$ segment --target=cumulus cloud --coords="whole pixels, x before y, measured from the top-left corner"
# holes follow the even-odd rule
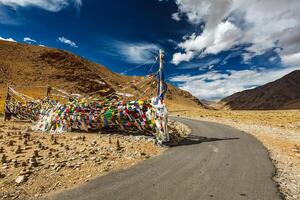
[[[60,37],[56,40],[60,42],[68,45],[75,48],[78,48],[77,44],[74,42],[62,36],[63,37]]]
[[[23,41],[30,44],[35,43],[36,43],[36,40],[32,39],[29,37],[24,37]]]
[[[176,65],[177,65],[182,62],[185,61],[189,61],[194,57],[194,53],[191,51],[189,51],[185,53],[181,53],[179,52],[174,54],[173,57],[172,61],[171,62]]]
[[[241,35],[241,30],[229,21],[225,21],[227,22],[221,22],[217,27],[215,31],[213,44],[212,44],[209,46],[207,48],[205,52],[209,53],[216,54],[222,51],[230,49],[234,45]]]
[[[214,29],[210,30],[206,30],[200,35],[196,36],[195,33],[188,37],[182,42],[177,45],[181,48],[184,49],[185,53],[174,53],[172,62],[176,65],[183,61],[190,61],[195,56],[201,54],[199,53],[206,54],[216,54],[222,51],[227,50],[234,46],[238,41],[242,34],[240,29],[229,21],[225,21],[217,25]]]
[[[0,36],[0,40],[2,40],[11,42],[15,42],[17,41],[11,38],[4,38]]]
[[[191,51],[193,52],[193,57],[208,53],[215,54],[232,47],[236,44],[251,44],[247,49],[248,53],[244,55],[245,62],[255,56],[260,55],[272,48],[277,47],[282,48],[281,56],[291,56],[299,51],[300,39],[299,30],[300,32],[300,5],[298,0],[269,0],[259,1],[237,0],[220,0],[216,1],[204,0],[176,0],[179,15],[185,15],[190,23],[204,27],[200,34],[192,34],[177,45],[182,49],[181,55]],[[181,59],[184,61],[188,59]]]
[[[264,69],[246,70],[228,70],[225,72],[212,71],[204,74],[198,75],[193,76],[188,74],[186,75],[180,75],[171,77],[169,80],[173,82],[178,82],[179,87],[184,90],[188,91],[198,98],[200,99],[215,100],[219,100],[234,93],[245,90],[246,89],[250,89],[263,84],[273,81],[294,70],[298,68],[291,68]]]
[[[25,7],[29,6],[36,7],[49,11],[53,12],[57,12],[71,5],[75,6],[77,9],[81,7],[82,3],[82,1],[80,0],[0,0],[0,5],[3,4],[1,5],[9,6],[15,9],[19,7]]]

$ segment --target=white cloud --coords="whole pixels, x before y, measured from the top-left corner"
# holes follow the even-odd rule
[[[72,47],[78,48],[77,44],[74,42],[62,36],[63,37],[59,37],[57,40],[62,43],[66,44]]]
[[[0,40],[2,40],[11,42],[15,42],[17,41],[11,38],[4,38],[0,36]]]
[[[214,59],[206,63],[199,66],[199,70],[202,70],[206,69],[211,70],[216,64],[220,62],[220,59]]]
[[[216,21],[220,21],[217,19],[223,18],[223,16],[227,10],[228,7],[231,1],[229,0],[221,0],[215,2],[219,3],[214,3],[215,1],[207,0],[176,0],[176,4],[178,5],[178,12],[186,15],[190,23],[194,24],[198,24],[204,21],[208,22],[210,27],[211,26],[215,26],[214,23]]]
[[[155,61],[155,57],[158,55],[159,47],[158,45],[147,43],[129,43],[116,41],[114,45],[114,51],[116,51],[118,55],[119,55],[123,58],[122,59],[129,63],[141,64],[144,63],[153,63],[151,62]]]
[[[173,82],[179,82],[179,87],[184,90],[188,91],[198,98],[200,99],[217,100],[221,99],[234,93],[255,87],[275,80],[287,74],[296,69],[300,69],[300,67],[293,67],[289,68],[266,69],[256,70],[238,70],[240,71],[233,70],[229,70],[224,73],[216,71],[212,71],[204,74],[192,76],[190,75],[180,75],[172,77],[169,80]]]
[[[179,13],[177,12],[172,14],[172,19],[176,21],[180,21],[182,19],[179,17]]]
[[[274,62],[277,58],[274,56],[272,57],[270,57],[269,60],[270,62]]]
[[[191,63],[193,62],[183,64],[178,67],[178,69],[197,69],[201,70],[210,69],[215,65],[220,62],[221,62],[221,59],[217,58],[212,59],[201,60]]]
[[[217,27],[215,31],[215,36],[214,41],[212,45],[207,47],[206,52],[209,53],[216,54],[222,51],[230,49],[236,42],[239,38],[241,36],[241,32],[240,29],[233,24],[228,21],[224,22],[221,22]]]
[[[216,54],[222,51],[229,49],[236,44],[241,35],[241,30],[229,21],[225,21],[217,25],[214,29],[210,30],[206,30],[200,35],[193,34],[184,41],[177,45],[182,48],[187,53],[175,53],[173,56],[173,63],[177,65],[178,64],[183,61],[189,61],[195,56],[201,54],[199,53],[205,54],[209,53],[212,54]],[[187,59],[178,59],[180,54],[181,57],[188,54]]]
[[[289,66],[294,66],[299,64],[300,62],[300,52],[296,52],[298,53],[283,55],[281,56],[283,63]]]
[[[81,7],[82,5],[82,1],[80,0],[0,0],[0,5],[3,4],[1,5],[9,6],[15,9],[19,7],[23,7],[32,6],[40,8],[48,11],[57,12],[71,5],[75,6],[77,9]]]
[[[23,41],[30,44],[35,43],[36,43],[36,40],[32,39],[29,37],[24,37]]]
[[[193,58],[194,54],[192,51],[189,51],[185,53],[181,53],[179,52],[174,54],[171,62],[176,65],[177,65],[182,62],[185,61],[189,61]]]
[[[260,55],[272,48],[277,47],[282,48],[283,53],[280,55],[294,54],[299,52],[300,38],[299,31],[300,33],[300,4],[298,0],[268,0],[260,1],[238,0],[220,0],[216,1],[206,0],[176,0],[179,15],[186,15],[189,22],[201,26],[204,24],[204,29],[199,35],[193,34],[178,45],[184,52],[193,51],[195,57],[201,54],[210,53],[216,53],[229,48],[238,42],[238,44],[252,44],[247,48],[248,54],[245,55],[245,62],[255,56]],[[216,39],[216,35],[226,28],[225,24],[227,22],[227,30],[226,36],[220,34],[219,39]]]

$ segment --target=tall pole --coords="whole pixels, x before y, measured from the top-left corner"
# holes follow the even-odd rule
[[[164,53],[162,49],[160,49],[159,52],[159,58],[160,62],[159,71],[160,80],[159,87],[159,97],[160,97],[163,91],[163,70],[164,64],[163,66],[164,58]]]
[[[161,107],[163,104],[163,111],[164,109],[162,116],[162,126],[163,130],[160,131],[162,137],[162,141],[165,142],[169,142],[170,140],[168,129],[168,115],[166,107],[163,101],[162,100],[164,99],[160,99]],[[164,67],[164,53],[162,49],[160,49],[159,52],[159,58],[160,62],[159,71],[160,80],[159,85],[159,97],[163,98],[162,96],[164,85],[163,69]]]

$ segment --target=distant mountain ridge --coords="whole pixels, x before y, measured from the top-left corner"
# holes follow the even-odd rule
[[[296,70],[279,79],[261,86],[257,87],[253,89],[242,91],[229,96],[223,99],[218,103],[221,107],[236,110],[260,110],[283,109],[300,109],[300,70]]]

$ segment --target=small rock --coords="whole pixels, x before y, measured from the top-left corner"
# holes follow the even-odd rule
[[[117,140],[116,145],[116,150],[120,150],[121,149],[120,145],[119,140]]]
[[[89,153],[91,154],[95,154],[96,153],[95,150],[92,149],[92,151],[91,149]]]
[[[56,163],[56,165],[55,163],[52,169],[54,170],[58,170],[56,169],[60,168],[60,164]]]
[[[73,163],[69,163],[68,162],[67,167],[72,168],[76,165]]]
[[[0,178],[5,178],[6,175],[4,173],[0,172]]]
[[[33,167],[37,167],[38,165],[38,163],[35,157],[36,156],[32,156],[29,161],[30,166]]]
[[[34,150],[34,152],[33,156],[35,157],[39,157],[39,155],[38,150]]]
[[[93,147],[97,145],[97,141],[95,140],[93,140],[91,144],[92,148]]]
[[[12,160],[13,164],[14,167],[17,168],[19,163],[18,162],[17,160]]]
[[[30,141],[30,134],[27,132],[26,131],[23,135],[23,138],[28,141]]]
[[[7,162],[7,159],[6,161],[7,157],[5,154],[2,154],[1,158],[1,162],[2,164]]]
[[[4,163],[2,167],[2,169],[8,169],[8,163]]]
[[[9,140],[8,142],[8,146],[13,146],[15,142],[14,140]]]
[[[4,149],[1,145],[0,149],[0,153],[3,153],[4,151]]]
[[[96,157],[91,157],[90,160],[92,161],[94,161],[98,158]]]
[[[81,158],[88,158],[88,155],[82,155]]]
[[[16,154],[20,154],[22,151],[21,146],[19,145],[16,150],[15,153]]]
[[[20,184],[26,181],[26,176],[22,175],[20,176],[18,176],[15,181],[17,184]]]
[[[76,136],[72,137],[72,140],[79,140],[80,138],[80,136]]]
[[[24,161],[21,162],[21,166],[25,167],[23,166],[28,166],[26,162]]]

